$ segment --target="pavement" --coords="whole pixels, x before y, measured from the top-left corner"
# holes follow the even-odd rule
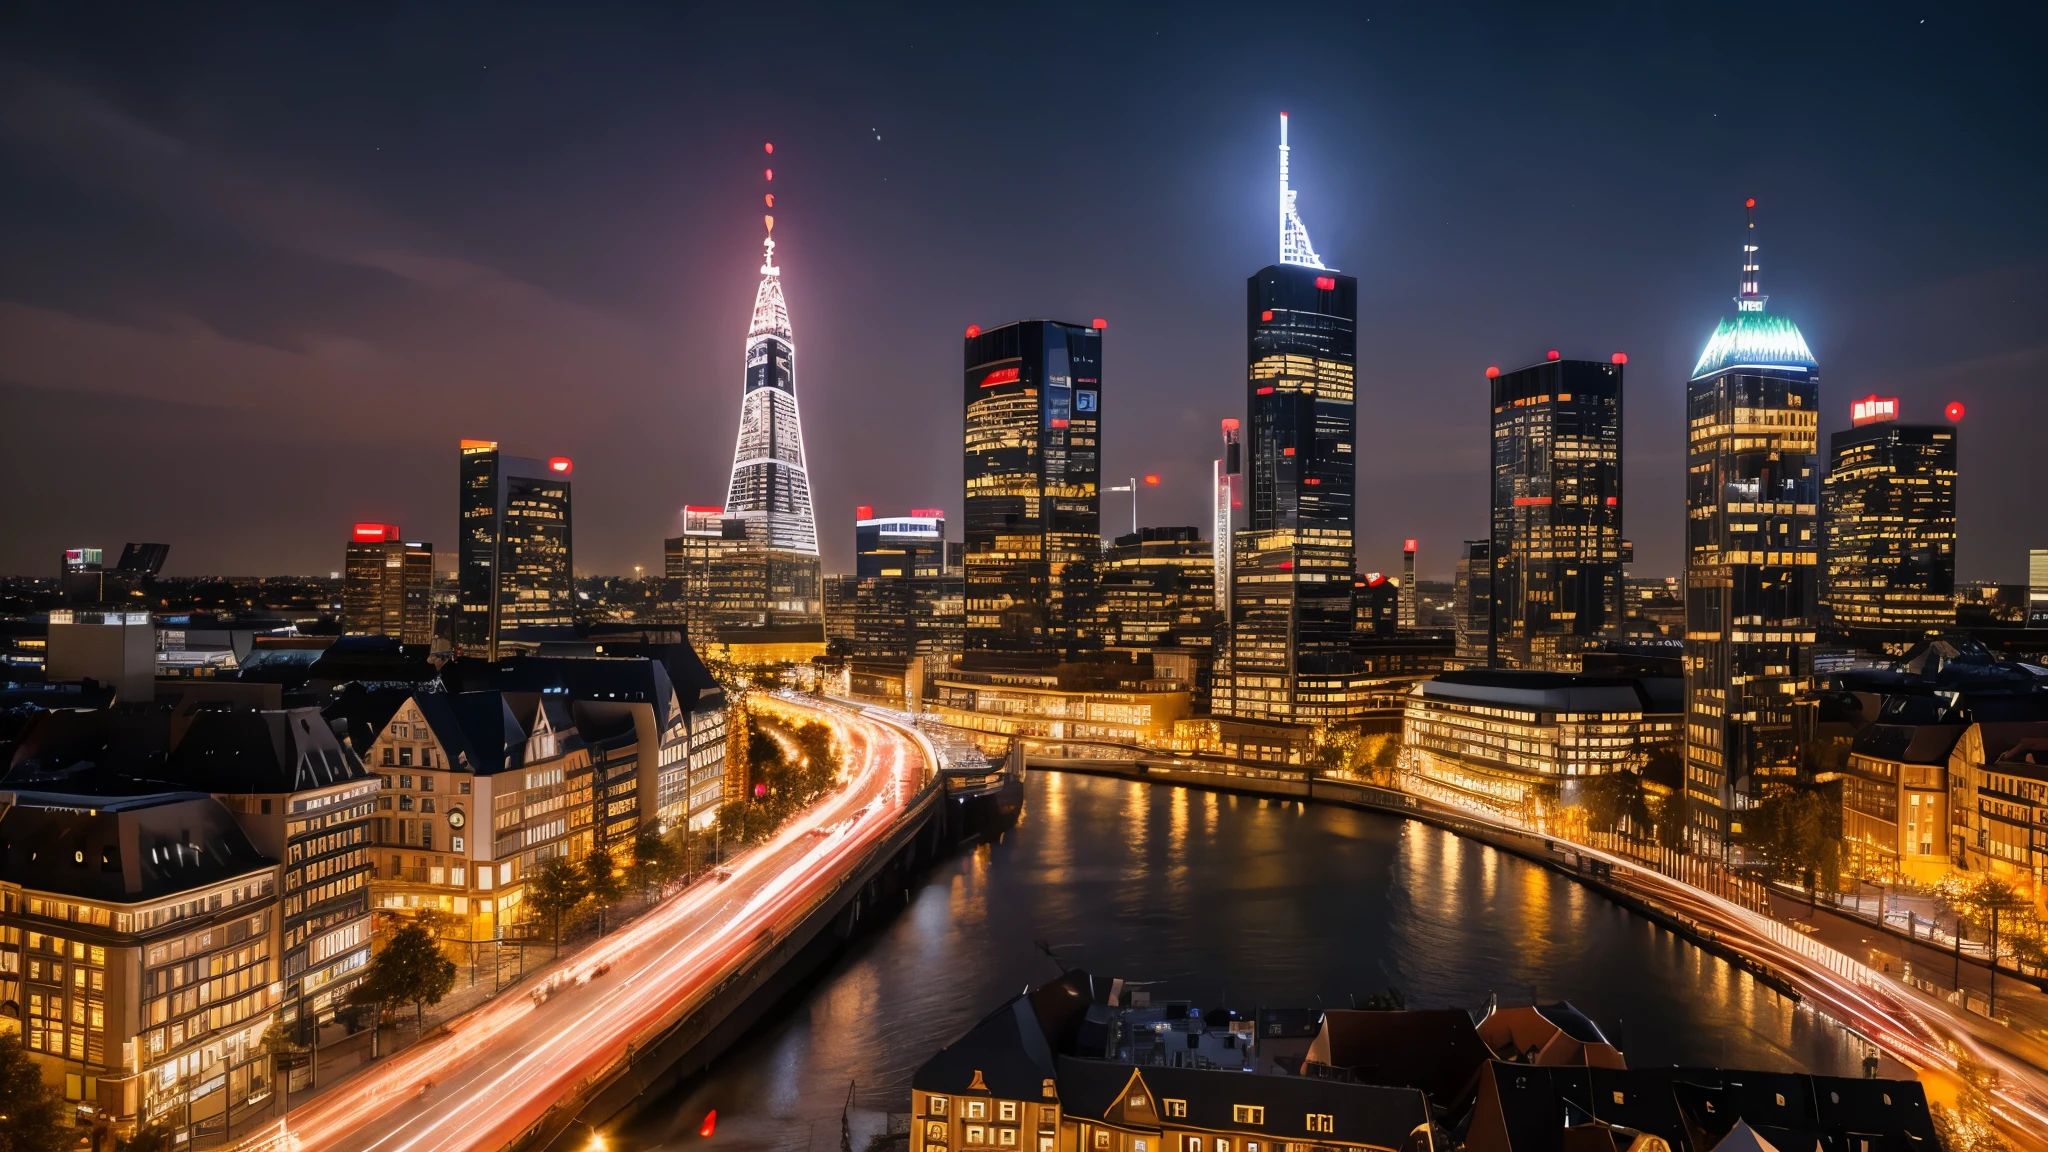
[[[628,1055],[630,1043],[689,1010],[802,916],[892,830],[924,778],[924,745],[907,730],[857,713],[779,699],[771,705],[835,725],[845,750],[845,783],[726,869],[727,879],[689,889],[561,963],[533,972],[521,986],[527,994],[499,996],[416,1043],[303,1102],[295,1100],[289,1122],[271,1121],[240,1143],[250,1150],[348,1149],[352,1152],[446,1152],[503,1148],[542,1120],[552,1106],[599,1082]]]

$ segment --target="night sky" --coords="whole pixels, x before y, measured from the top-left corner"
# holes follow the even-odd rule
[[[1203,523],[1218,418],[1244,414],[1244,278],[1276,257],[1276,115],[1290,111],[1300,210],[1325,261],[1360,278],[1360,565],[1396,570],[1402,536],[1420,537],[1425,576],[1448,576],[1458,541],[1486,531],[1485,367],[1627,351],[1626,520],[1641,577],[1679,572],[1683,380],[1737,287],[1743,197],[1758,198],[1763,290],[1802,328],[1822,365],[1823,431],[1846,427],[1852,397],[1896,393],[1909,421],[1963,400],[1960,577],[2023,580],[2025,548],[2048,545],[2040,462],[2048,360],[2048,22],[2040,5],[1595,5],[1372,4],[1037,8],[717,5],[505,7],[109,6],[17,2],[0,19],[0,473],[6,494],[0,571],[54,574],[62,547],[168,541],[173,574],[323,573],[339,568],[350,522],[379,519],[453,550],[458,437],[497,438],[514,454],[575,457],[576,567],[593,574],[657,568],[683,503],[722,503],[739,409],[743,340],[760,262],[762,142],[776,143],[777,241],[798,346],[798,387],[827,570],[851,570],[853,506],[944,506],[960,528],[961,331],[1024,317],[1105,318],[1105,475],[1162,474],[1140,511],[1146,524]],[[1105,496],[1105,525],[1121,532],[1129,507]]]

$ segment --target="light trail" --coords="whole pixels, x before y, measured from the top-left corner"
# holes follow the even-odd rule
[[[579,1096],[625,1057],[629,1043],[682,1016],[755,953],[786,934],[889,833],[917,790],[929,752],[921,736],[865,715],[772,697],[762,703],[832,725],[845,754],[846,782],[727,868],[730,879],[702,881],[556,967],[530,978],[536,988],[559,978],[561,989],[537,1006],[529,995],[504,995],[447,1024],[441,1034],[408,1047],[293,1110],[288,1126],[274,1122],[240,1144],[249,1151],[347,1149],[368,1152],[444,1152],[500,1149],[535,1124],[555,1102]]]

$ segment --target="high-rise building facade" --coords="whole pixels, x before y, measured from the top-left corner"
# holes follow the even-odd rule
[[[463,440],[460,447],[459,556],[460,609],[454,634],[461,655],[497,660],[505,633],[522,626],[564,626],[573,624],[571,489],[572,460],[560,456],[543,460],[503,455],[496,441]]]
[[[384,635],[399,639],[402,643],[429,645],[433,642],[433,545],[403,540],[396,524],[356,523],[346,548],[343,591],[343,630],[350,634]]]
[[[1454,657],[1461,669],[1494,667],[1491,540],[1469,540],[1463,542],[1454,577],[1454,598],[1456,606],[1456,620],[1454,636]]]
[[[946,547],[944,513],[939,509],[913,509],[908,516],[876,517],[871,506],[857,508],[856,531],[856,574],[859,578],[945,575],[947,569],[948,551]]]
[[[1215,605],[1228,616],[1232,548],[1236,531],[1241,525],[1243,502],[1242,458],[1239,419],[1227,418],[1221,421],[1223,455],[1213,462],[1212,519],[1212,555]]]
[[[732,582],[759,585],[747,598],[758,607],[747,621],[732,621],[724,627],[777,633],[782,639],[822,639],[822,592],[816,528],[797,401],[793,333],[775,259],[772,214],[763,220],[771,235],[764,239],[764,260],[747,338],[742,410],[723,518],[741,524],[744,546],[722,557]]]
[[[1831,433],[1828,471],[1824,483],[1825,574],[1820,596],[1827,615],[1838,627],[1934,626],[1954,624],[1958,430],[1951,426],[1898,424],[1898,399],[1873,395],[1852,405],[1852,428]]]
[[[1581,670],[1579,653],[1620,630],[1623,615],[1622,440],[1624,354],[1616,353],[1610,362],[1562,359],[1554,350],[1546,360],[1509,373],[1488,369],[1491,398],[1491,645],[1494,667],[1574,673]]]
[[[683,535],[664,540],[664,576],[671,584],[677,613],[685,625],[689,641],[701,652],[715,640],[720,618],[716,596],[718,563],[726,554],[744,545],[744,527],[736,521],[728,533],[723,506],[687,505],[683,510]]]
[[[964,342],[965,564],[966,647],[970,656],[991,652],[1047,658],[1086,646],[1100,550],[1100,454],[1102,322],[1087,326],[1044,320],[1014,322],[988,331],[970,327]]]
[[[2031,628],[2048,628],[2048,549],[2031,549],[2028,553],[2028,590],[2025,617],[2025,626]]]
[[[1214,710],[1239,717],[1308,722],[1345,714],[1354,671],[1352,591],[1355,569],[1356,279],[1323,266],[1301,223],[1287,179],[1286,118],[1283,114],[1280,171],[1280,262],[1257,271],[1247,283],[1246,523],[1233,542],[1227,672],[1216,677]]]
[[[1817,459],[1818,367],[1795,323],[1765,311],[1766,297],[1759,292],[1753,218],[1746,239],[1737,314],[1717,325],[1687,385],[1686,684],[1686,785],[1697,831],[1710,845],[1740,834],[1744,809],[1797,772],[1794,714],[1799,693],[1809,684],[1817,605],[1819,464]]]
[[[1417,568],[1418,540],[1414,538],[1405,538],[1403,544],[1403,574],[1401,580],[1399,599],[1399,627],[1404,630],[1413,630],[1423,626],[1420,604],[1420,584]]]

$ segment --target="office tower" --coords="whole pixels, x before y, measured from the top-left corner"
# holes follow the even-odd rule
[[[59,590],[62,602],[67,606],[80,607],[97,605],[103,602],[103,550],[99,548],[69,548],[64,552],[60,570]]]
[[[1737,315],[1720,322],[1691,374],[1687,389],[1688,428],[1686,574],[1687,790],[1694,803],[1694,827],[1711,846],[1740,833],[1743,810],[1797,770],[1794,716],[1798,695],[1809,683],[1818,569],[1817,363],[1794,322],[1765,312],[1766,296],[1760,293],[1753,216],[1746,234]]]
[[[857,574],[829,574],[822,577],[821,589],[824,634],[828,644],[836,641],[843,647],[839,650],[850,650],[857,636],[857,607],[859,586],[863,582]]]
[[[761,582],[759,628],[781,631],[790,627],[822,633],[822,606],[817,538],[796,395],[793,332],[774,257],[773,215],[763,219],[771,235],[764,239],[764,260],[747,337],[742,409],[724,518],[742,523],[746,548],[726,559],[737,566],[736,578]]]
[[[1089,327],[1046,320],[1014,322],[988,331],[970,326],[964,342],[965,560],[966,647],[972,660],[997,655],[1052,659],[1086,645],[1100,541],[1100,406],[1103,320]]]
[[[433,549],[430,543],[404,542],[396,524],[357,523],[346,548],[343,591],[343,628],[346,633],[391,636],[407,644],[431,645],[433,639],[432,587],[433,579]]]
[[[1378,571],[1357,573],[1353,578],[1354,637],[1394,637],[1398,631],[1399,607],[1399,586],[1397,581]]]
[[[1454,637],[1454,658],[1462,668],[1482,668],[1495,666],[1494,651],[1491,540],[1469,540],[1463,542],[1454,577],[1454,596],[1457,612]]]
[[[1216,610],[1213,542],[1204,541],[1197,526],[1151,527],[1119,537],[1104,554],[1096,628],[1106,646],[1146,652],[1159,645],[1176,645],[1203,632],[1212,645]]]
[[[573,624],[571,489],[572,460],[560,456],[543,460],[502,455],[496,441],[462,440],[460,447],[460,538],[458,544],[460,607],[454,636],[460,655],[496,660],[509,632],[522,626],[564,626]]]
[[[1512,372],[1487,369],[1491,398],[1491,483],[1492,649],[1495,666],[1511,669],[1580,672],[1580,652],[1619,632],[1623,614],[1621,452],[1625,355],[1616,353],[1609,362],[1563,359],[1553,350],[1545,360]]]
[[[1287,118],[1282,114],[1280,153],[1280,261],[1250,276],[1247,287],[1248,366],[1247,523],[1233,541],[1228,670],[1216,680],[1215,710],[1236,717],[1308,722],[1345,715],[1349,709],[1355,662],[1352,655],[1352,585],[1355,569],[1355,395],[1357,280],[1325,267],[1313,250],[1288,185]]]
[[[717,603],[714,592],[716,564],[723,555],[744,543],[744,526],[735,521],[733,535],[727,535],[723,506],[687,506],[683,509],[684,534],[664,540],[664,575],[672,584],[679,614],[691,644],[700,651],[715,640],[718,623]]]
[[[1213,462],[1212,564],[1214,569],[1214,599],[1218,610],[1228,614],[1232,548],[1242,509],[1242,469],[1240,435],[1240,422],[1233,417],[1221,421],[1223,456]]]
[[[2048,549],[2033,549],[2028,552],[2028,587],[2025,621],[2025,626],[2031,628],[2048,628]]]
[[[1956,490],[1959,430],[1945,425],[1898,424],[1898,399],[1873,395],[1852,404],[1852,428],[1831,433],[1823,506],[1825,551],[1822,605],[1837,627],[1952,625],[1955,621]]]
[[[1399,599],[1399,627],[1404,630],[1412,630],[1421,626],[1420,598],[1419,580],[1416,569],[1418,542],[1415,538],[1406,538],[1403,543],[1403,573]]]
[[[913,509],[908,516],[876,517],[872,507],[864,505],[857,508],[856,533],[856,574],[859,578],[939,576],[945,574],[947,566],[944,513],[939,509]]]

